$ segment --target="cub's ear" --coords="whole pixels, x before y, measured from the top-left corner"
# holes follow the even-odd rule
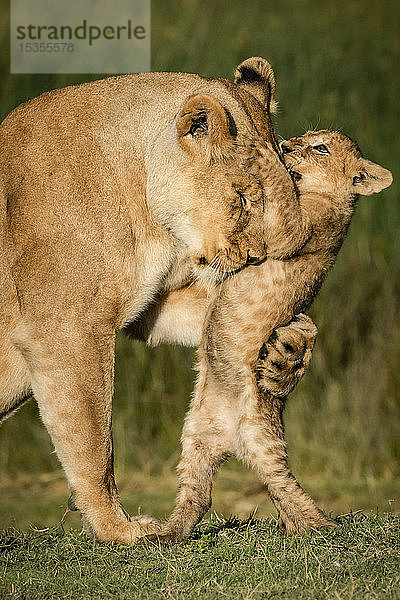
[[[232,152],[234,139],[236,135],[236,126],[232,116],[216,99],[207,95],[194,95],[187,99],[177,119],[177,131],[178,141],[184,150],[196,156],[203,155],[208,162],[226,157]]]
[[[353,188],[356,194],[369,195],[380,192],[383,189],[391,185],[393,178],[390,171],[366,159],[360,159],[358,167],[358,172],[353,177]]]
[[[267,109],[270,113],[275,113],[277,108],[277,103],[274,98],[275,88],[275,79],[273,70],[269,62],[263,58],[259,57],[252,57],[243,62],[236,68],[234,80],[236,84],[240,85],[259,100]]]

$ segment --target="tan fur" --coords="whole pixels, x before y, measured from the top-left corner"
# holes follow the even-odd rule
[[[221,461],[233,454],[255,468],[264,482],[288,532],[302,532],[311,527],[333,526],[333,522],[319,509],[302,489],[288,469],[282,418],[286,389],[277,389],[271,393],[269,382],[269,373],[264,361],[274,339],[261,351],[261,362],[258,355],[262,341],[269,338],[276,327],[285,325],[299,312],[307,309],[316,295],[342,244],[353,212],[357,194],[372,194],[390,185],[392,178],[389,171],[362,158],[357,145],[341,133],[323,130],[292,139],[283,144],[287,164],[298,182],[296,190],[289,174],[274,153],[266,150],[264,160],[259,162],[260,176],[272,186],[266,200],[266,232],[268,259],[259,265],[250,267],[225,282],[216,290],[207,319],[199,355],[199,375],[192,404],[186,419],[182,439],[182,456],[178,470],[180,487],[176,507],[157,539],[176,540],[185,537],[211,505],[211,489],[213,476]],[[272,348],[279,366],[279,344]],[[322,144],[330,154],[320,152]],[[296,318],[302,324],[304,316]],[[258,371],[259,388],[255,376]]]
[[[202,78],[196,75],[159,73],[121,76],[49,92],[18,107],[3,122],[0,129],[0,277],[0,417],[6,417],[33,393],[72,490],[72,500],[99,539],[130,543],[145,533],[157,530],[157,526],[146,519],[128,521],[120,505],[113,475],[111,428],[115,331],[142,315],[166,293],[181,288],[195,277],[214,283],[245,264],[250,255],[258,260],[265,256],[264,182],[254,170],[265,140],[277,148],[269,113],[273,97],[273,72],[268,62],[258,58],[246,60],[246,69],[233,82]]]

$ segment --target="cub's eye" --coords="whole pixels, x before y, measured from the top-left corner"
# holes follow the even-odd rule
[[[365,180],[366,179],[366,175],[364,173],[360,172],[358,175],[353,177],[353,185],[355,185]]]
[[[330,153],[326,145],[322,144],[314,146],[313,145],[313,149],[320,154],[326,154],[324,155],[330,154]]]

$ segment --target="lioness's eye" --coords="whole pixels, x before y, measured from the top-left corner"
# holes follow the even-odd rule
[[[326,145],[322,144],[314,146],[313,145],[313,149],[320,154],[330,154],[330,153]]]
[[[240,200],[242,209],[246,209],[246,211],[249,207],[249,203],[245,196],[240,192],[238,192],[238,193]]]

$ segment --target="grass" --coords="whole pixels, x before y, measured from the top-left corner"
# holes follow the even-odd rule
[[[361,200],[348,237],[335,268],[310,312],[320,331],[311,368],[288,402],[286,426],[291,465],[298,478],[326,509],[338,512],[378,507],[383,511],[399,512],[400,432],[400,238],[398,102],[400,86],[400,39],[398,32],[400,4],[394,0],[333,0],[327,4],[312,0],[282,0],[278,2],[227,0],[205,3],[194,0],[152,1],[152,70],[186,71],[231,78],[234,67],[248,56],[260,55],[270,59],[276,72],[281,111],[276,120],[277,133],[287,138],[310,127],[338,127],[359,141],[366,155],[393,171],[394,184],[380,196]],[[230,589],[243,598],[317,598],[397,598],[393,543],[398,520],[392,517],[348,517],[341,531],[288,539],[276,535],[274,522],[250,523],[227,529],[204,523],[202,536],[174,549],[136,548],[131,550],[94,545],[73,533],[29,531],[29,522],[45,526],[60,520],[67,494],[58,463],[33,402],[4,424],[0,434],[0,504],[1,526],[28,530],[6,533],[4,580],[10,597],[77,597],[122,598],[126,593],[178,598],[230,596]],[[121,337],[117,341],[114,429],[117,472],[124,503],[134,513],[140,505],[145,511],[162,516],[170,509],[174,493],[173,470],[179,456],[179,434],[193,383],[193,351],[169,347],[150,349]],[[15,105],[48,89],[99,77],[95,75],[10,75],[8,67],[8,13],[1,12],[0,65],[1,74],[0,113],[4,117]],[[269,506],[261,503],[264,496],[253,475],[235,465],[224,470],[217,483],[215,508],[243,517],[259,503],[261,514],[269,514]],[[245,563],[242,572],[235,564],[236,559]],[[46,584],[40,571],[46,570]]]
[[[201,526],[186,542],[175,546],[161,547],[156,544],[128,548],[111,544],[99,544],[72,530],[65,532],[62,526],[49,530],[34,530],[24,533],[11,529],[4,531],[0,539],[1,597],[5,599],[99,599],[165,599],[188,600],[202,598],[209,600],[225,598],[249,600],[263,600],[277,598],[299,600],[396,599],[400,598],[399,552],[400,518],[392,515],[365,515],[358,513],[340,516],[341,527],[336,530],[311,532],[304,536],[282,537],[275,519],[256,520],[251,517],[245,520],[235,518],[223,519],[215,515]]]
[[[67,511],[68,488],[62,469],[49,473],[44,473],[35,478],[22,474],[15,481],[0,486],[0,494],[2,498],[0,518],[0,529],[8,527],[12,525],[21,530],[28,530],[32,527],[41,529],[56,526],[63,518],[65,528],[80,528],[79,513]],[[372,511],[400,513],[400,496],[398,483],[390,481],[335,479],[330,480],[319,477],[301,477],[301,483],[322,509],[335,515],[344,511],[350,511],[355,506],[362,507],[363,511]],[[236,464],[229,468],[225,465],[217,478],[213,491],[213,511],[227,515],[232,514],[244,520],[253,511],[261,518],[275,516],[276,512],[268,497],[265,489],[257,480],[254,474],[248,471],[243,472]],[[150,514],[163,520],[170,512],[176,493],[176,480],[174,474],[163,474],[151,476],[136,472],[130,474],[129,478],[118,478],[122,494],[121,499],[126,510],[132,515],[140,513]]]

